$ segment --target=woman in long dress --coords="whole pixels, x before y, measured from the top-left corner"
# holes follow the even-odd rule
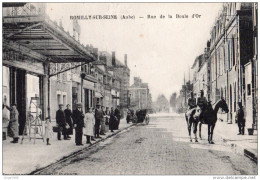
[[[16,104],[13,104],[10,112],[10,120],[9,125],[11,133],[11,137],[13,137],[13,141],[10,142],[12,143],[18,143],[19,136],[18,135],[18,121],[19,113],[17,109],[16,108]]]
[[[110,115],[109,126],[109,130],[110,128],[111,132],[114,132],[115,128],[116,129],[118,122],[117,124],[117,119],[114,112],[113,107],[111,109]]]
[[[88,144],[92,144],[91,141],[91,137],[95,136],[94,135],[94,131],[93,131],[95,123],[95,118],[92,112],[92,108],[88,108],[88,112],[85,114],[84,123],[84,127],[83,132],[86,137],[87,141],[86,143]]]

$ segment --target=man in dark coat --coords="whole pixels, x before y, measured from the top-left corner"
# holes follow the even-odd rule
[[[67,130],[67,137],[70,138],[70,136],[68,136],[73,134],[73,125],[71,115],[72,117],[72,112],[70,108],[70,104],[67,104],[67,109],[64,110],[66,123],[70,126],[69,127]]]
[[[243,107],[241,102],[238,102],[238,109],[236,114],[236,118],[239,130],[238,136],[239,135],[244,135],[245,120],[244,115]]]
[[[115,116],[113,106],[111,109],[109,123],[109,130],[110,128],[111,132],[115,132],[114,131],[117,125],[117,118]]]
[[[66,124],[64,111],[62,110],[63,106],[63,104],[61,104],[59,105],[59,109],[60,110],[56,111],[56,123],[59,128],[57,135],[58,140],[61,140],[61,130],[64,137],[64,140],[68,140],[66,130]]]
[[[99,136],[100,132],[100,124],[104,117],[103,115],[103,111],[101,109],[101,105],[99,104],[95,105],[97,106],[97,109],[95,111],[95,137],[98,138],[102,138]]]
[[[114,112],[117,119],[117,124],[116,129],[119,129],[119,127],[121,116],[120,110],[116,107],[115,112]]]
[[[84,115],[81,109],[82,107],[82,105],[81,104],[77,104],[77,106],[76,110],[73,110],[72,117],[75,129],[75,142],[77,146],[83,145],[82,142],[83,131],[84,123]]]
[[[188,97],[188,110],[190,110],[196,107],[196,98],[194,98],[194,95],[192,91],[190,94],[191,95],[189,99]]]

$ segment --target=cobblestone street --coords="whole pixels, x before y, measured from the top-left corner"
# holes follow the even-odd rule
[[[67,160],[61,164],[56,165],[41,172],[41,174],[59,174],[63,175],[68,174],[97,175],[241,175],[248,175],[257,174],[257,164],[245,157],[234,153],[228,147],[224,146],[217,139],[214,145],[209,145],[205,139],[206,132],[202,132],[204,139],[196,143],[194,141],[190,144],[188,135],[186,123],[183,117],[178,115],[174,116],[163,116],[151,117],[149,126],[139,124],[122,132],[117,135],[102,142],[96,145],[76,156]]]

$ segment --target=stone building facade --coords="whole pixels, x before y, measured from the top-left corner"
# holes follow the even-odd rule
[[[130,102],[130,106],[134,108],[135,109],[151,109],[152,102],[151,97],[150,91],[148,85],[148,83],[143,83],[141,79],[138,77],[134,77],[134,81],[133,85],[130,86],[129,90]]]

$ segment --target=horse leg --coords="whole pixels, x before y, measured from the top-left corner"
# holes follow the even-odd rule
[[[189,123],[188,124],[188,129],[190,140],[190,142],[192,142],[191,131],[191,125],[193,124]]]
[[[186,116],[188,115],[185,115],[187,124],[188,131],[190,139],[190,142],[192,142],[191,133],[191,127],[190,118]]]
[[[199,136],[202,141],[201,132],[201,128],[202,124],[203,123],[199,122]]]
[[[195,142],[198,142],[197,137],[197,127],[198,123],[196,122],[194,122],[193,125],[193,131],[195,138]]]
[[[211,144],[215,144],[212,139],[213,139],[213,133],[215,125],[214,123],[212,126],[211,124],[211,130],[210,134],[211,132],[210,136],[210,140]]]

